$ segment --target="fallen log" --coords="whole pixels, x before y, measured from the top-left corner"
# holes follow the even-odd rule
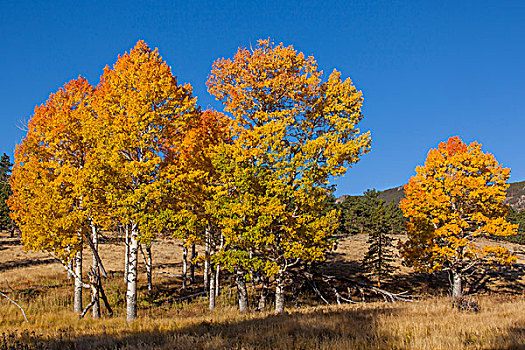
[[[185,300],[200,296],[205,295],[208,293],[205,291],[201,291],[203,292],[200,292],[185,296],[174,298],[169,299],[164,302],[181,302]]]

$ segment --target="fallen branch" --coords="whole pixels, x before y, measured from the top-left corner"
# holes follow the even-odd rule
[[[174,277],[182,277],[182,275],[180,274],[174,274],[169,272],[161,271],[153,271],[152,273],[160,274],[164,274]]]
[[[97,301],[97,299],[93,299],[90,304],[87,305],[83,311],[79,316],[79,319],[82,319],[88,311]]]
[[[386,302],[392,302],[399,301],[410,302],[414,302],[415,300],[410,298],[417,297],[413,295],[407,295],[408,291],[398,293],[394,293],[360,282],[356,281],[352,281],[344,278],[337,278],[334,276],[321,275],[322,278],[329,281],[340,281],[354,284],[363,289],[367,289],[372,291],[380,295],[384,298]]]
[[[325,303],[329,305],[330,304],[324,297],[321,293],[319,289],[318,289],[316,284],[314,280],[312,279],[308,279],[311,284],[313,289],[316,293]]]
[[[101,282],[100,275],[98,269],[96,270],[91,267],[91,271],[87,274],[90,276],[90,283],[92,286],[92,295],[96,297],[93,299],[97,299],[102,298],[102,299],[109,314],[111,317],[113,314],[113,312],[111,308],[108,300],[106,296]],[[94,300],[95,302],[98,300]]]
[[[85,235],[86,241],[91,249],[92,253],[96,260],[100,268],[102,277],[107,278],[107,273],[104,267],[101,259],[98,253],[98,250],[95,246],[89,233],[87,231]]]
[[[1,295],[3,296],[18,307],[21,311],[23,315],[26,322],[26,323],[30,323],[29,322],[27,318],[24,310],[20,305],[10,298],[5,294],[2,292],[0,292]]]
[[[315,277],[320,278],[323,282],[327,283],[334,295],[337,303],[340,306],[342,301],[350,303],[359,303],[350,299],[350,288],[359,290],[361,294],[364,303],[364,290],[368,290],[382,296],[386,302],[394,302],[398,301],[409,302],[414,302],[417,296],[411,295],[407,295],[408,291],[397,293],[390,292],[380,288],[369,285],[365,283],[344,278],[335,277],[322,274],[314,274],[303,271],[303,275],[312,287],[313,291],[318,295],[321,300],[327,304],[331,304],[323,295],[317,286],[315,281]],[[342,296],[334,282],[339,282],[345,285],[349,292],[348,299]]]
[[[14,294],[15,292],[15,291],[9,284],[7,280],[5,280],[7,286]]]
[[[203,292],[200,292],[185,296],[181,297],[173,298],[166,301],[167,302],[181,302],[185,300],[203,295],[207,294],[207,292],[205,291],[201,291]]]

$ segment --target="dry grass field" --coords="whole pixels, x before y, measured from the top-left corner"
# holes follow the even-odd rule
[[[177,296],[194,292],[191,288],[185,291],[180,290],[180,279],[164,275],[154,275],[154,291],[149,295],[144,287],[145,276],[140,274],[139,319],[132,323],[127,323],[125,317],[124,284],[122,280],[123,246],[107,243],[101,245],[102,257],[110,277],[104,281],[107,295],[115,311],[115,316],[92,320],[89,314],[81,321],[72,311],[73,288],[62,267],[47,254],[25,252],[17,239],[0,233],[0,290],[19,302],[26,312],[30,323],[25,323],[19,309],[4,298],[0,298],[0,350],[9,349],[229,349],[525,349],[525,261],[524,250],[521,246],[506,244],[518,253],[519,261],[514,267],[481,272],[470,277],[470,292],[481,307],[480,313],[463,312],[453,309],[447,296],[447,282],[445,274],[432,277],[416,274],[402,266],[391,281],[386,281],[384,288],[394,291],[406,290],[422,296],[417,303],[386,303],[369,295],[367,303],[316,306],[312,296],[300,296],[298,309],[291,304],[284,315],[272,315],[271,310],[241,314],[235,310],[235,290],[226,278],[217,309],[209,313],[205,299],[200,298],[182,302],[173,302]],[[342,241],[330,257],[324,272],[351,278],[362,278],[359,261],[365,252],[366,236],[356,236]],[[157,271],[180,273],[181,248],[171,241],[158,241],[154,246],[154,266]],[[89,267],[90,259],[85,259],[85,268]],[[89,297],[85,292],[86,303]]]

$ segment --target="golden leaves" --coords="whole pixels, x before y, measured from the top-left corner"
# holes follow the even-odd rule
[[[478,249],[473,243],[476,238],[489,235],[504,236],[516,234],[517,226],[509,223],[504,219],[508,209],[503,203],[505,199],[505,191],[508,187],[509,169],[503,168],[495,159],[493,155],[483,152],[479,143],[475,142],[467,145],[457,137],[452,137],[446,142],[442,142],[437,148],[429,151],[425,165],[416,167],[416,173],[405,187],[405,197],[399,205],[410,222],[408,228],[409,240],[403,245],[403,253],[406,260],[420,269],[448,268],[462,266],[466,261],[482,259],[488,257],[488,251]],[[432,249],[432,256],[422,254],[424,244]],[[495,254],[501,257],[500,263],[511,261],[502,254]]]
[[[22,233],[22,239],[27,248],[53,251],[60,257],[66,258],[72,255],[79,246],[77,231],[81,228],[86,215],[81,211],[83,171],[87,150],[90,146],[83,134],[83,122],[89,115],[87,104],[87,99],[94,89],[84,78],[80,77],[66,84],[55,93],[51,95],[45,104],[35,108],[35,112],[28,125],[28,132],[21,144],[16,147],[15,162],[11,179],[13,194],[9,200],[12,217],[19,226]]]
[[[268,40],[261,40],[255,49],[239,48],[233,59],[220,59],[215,62],[207,83],[208,91],[225,104],[225,111],[232,114],[231,128],[232,142],[217,149],[216,165],[224,191],[218,192],[209,210],[217,219],[227,242],[260,255],[261,258],[279,262],[281,269],[285,268],[285,259],[298,258],[308,261],[322,260],[330,244],[331,229],[336,223],[336,211],[325,213],[327,195],[331,193],[327,178],[344,174],[347,166],[358,161],[360,155],[370,150],[370,134],[361,134],[356,125],[361,119],[362,95],[349,80],[342,81],[340,73],[334,70],[325,83],[313,57],[306,57],[291,46],[276,45]]]

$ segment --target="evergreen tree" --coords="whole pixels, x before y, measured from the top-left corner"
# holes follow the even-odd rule
[[[393,202],[386,204],[385,201],[378,198],[379,192],[375,190],[367,190],[363,201],[367,209],[368,215],[363,221],[364,229],[369,235],[368,243],[369,247],[362,262],[364,266],[372,276],[376,278],[378,287],[382,280],[393,273],[396,269],[393,263],[395,256],[392,233],[402,226],[402,220],[398,213],[399,210]]]
[[[370,198],[365,197],[367,192],[379,199],[380,192],[373,190],[368,190],[365,194],[364,196],[347,196],[343,202],[337,206],[340,211],[338,233],[344,235],[362,234],[370,228],[371,217],[374,215],[371,205]],[[403,231],[404,225],[403,212],[392,202],[388,204],[391,211],[392,220],[390,222],[392,234]]]
[[[360,196],[347,196],[343,202],[339,204],[340,211],[338,232],[343,235],[363,234],[365,223],[369,216],[369,209],[366,205],[364,198]]]
[[[525,209],[523,209],[518,211],[509,206],[509,213],[506,219],[513,224],[517,224],[519,225],[517,234],[513,236],[506,236],[502,238],[511,242],[520,244],[525,245]]]
[[[11,173],[11,169],[12,165],[10,161],[10,157],[4,153],[0,159],[0,230],[11,230],[13,225],[12,226],[12,221],[9,215],[9,210],[6,202],[9,197],[12,193],[11,187],[9,182],[9,178]]]

